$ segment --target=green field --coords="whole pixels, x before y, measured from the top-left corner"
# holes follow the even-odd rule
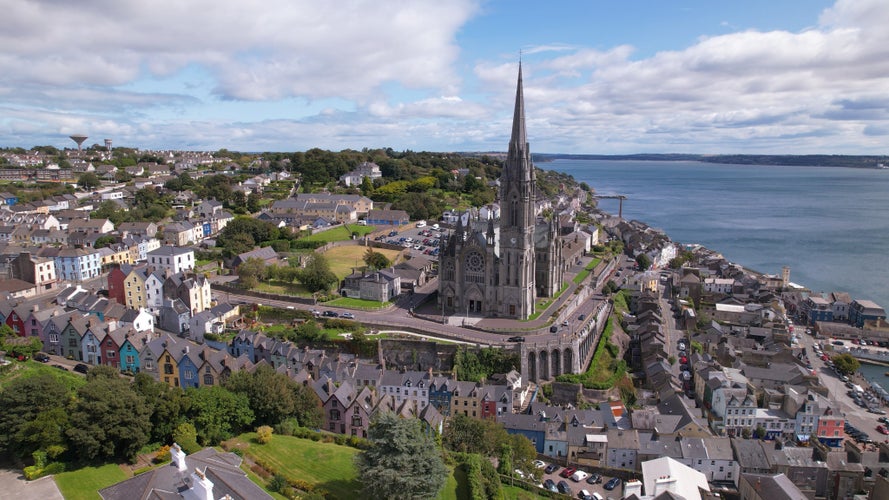
[[[360,237],[373,232],[376,226],[367,226],[355,224],[344,224],[334,228],[311,235],[300,239],[302,241],[318,241],[325,242],[342,241],[351,240],[353,232],[357,233]]]
[[[289,479],[299,479],[312,484],[328,492],[332,498],[355,498],[360,496],[361,485],[357,480],[357,473],[352,459],[359,451],[350,447],[279,435],[274,435],[270,443],[264,445],[254,444],[255,433],[246,433],[227,442],[230,448],[237,447],[242,449],[245,454],[272,467]]]
[[[338,246],[330,249],[322,254],[327,258],[331,271],[341,280],[352,273],[354,268],[366,268],[363,258],[369,248],[358,245],[348,245],[346,246]],[[401,254],[402,250],[394,250],[375,248],[374,251],[383,254],[393,263]]]
[[[362,310],[376,310],[385,308],[391,305],[391,302],[381,302],[369,300],[344,297],[342,297],[324,303],[324,305],[337,307],[350,308]]]
[[[65,500],[96,500],[99,496],[96,491],[127,479],[129,475],[116,464],[107,464],[99,467],[90,466],[75,470],[55,475],[54,479]]]
[[[0,368],[0,390],[13,380],[19,378],[24,379],[46,374],[50,375],[72,391],[85,384],[85,378],[79,375],[53,367],[51,363],[41,363],[31,360],[24,362],[13,361],[10,365]]]

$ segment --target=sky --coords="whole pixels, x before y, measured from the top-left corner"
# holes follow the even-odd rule
[[[4,5],[0,29],[0,147],[74,146],[70,134],[86,134],[88,146],[111,138],[114,145],[147,149],[232,150],[253,152],[390,148],[419,151],[504,151],[508,144],[519,58],[522,62],[528,139],[533,153],[616,154],[650,153],[749,154],[889,154],[889,4],[883,0],[746,0],[738,3],[707,0],[553,0],[335,0],[151,0],[10,0]]]

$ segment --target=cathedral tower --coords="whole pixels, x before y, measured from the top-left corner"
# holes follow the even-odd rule
[[[500,267],[499,272],[500,283],[499,314],[508,317],[526,318],[533,312],[535,295],[534,276],[535,257],[534,253],[535,207],[537,197],[535,175],[526,135],[523,93],[522,70],[520,63],[519,68],[512,131],[507,158],[500,179],[501,222],[499,244]]]

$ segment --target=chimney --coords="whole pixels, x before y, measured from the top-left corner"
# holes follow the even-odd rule
[[[178,444],[174,442],[170,449],[171,456],[173,465],[177,467],[178,471],[183,472],[187,470],[187,465],[185,459],[186,455]]]
[[[624,483],[624,489],[623,496],[628,497],[634,494],[638,497],[642,497],[642,493],[643,485],[641,481],[637,480],[631,480]]]
[[[194,498],[201,500],[214,500],[213,491],[213,484],[206,476],[205,472],[202,472],[196,468],[192,475],[192,486],[191,490],[195,493]]]

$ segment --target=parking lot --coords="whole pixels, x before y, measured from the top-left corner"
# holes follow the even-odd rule
[[[538,484],[542,487],[550,479],[554,485],[558,485],[560,481],[567,485],[568,491],[562,493],[577,498],[580,491],[585,490],[591,495],[595,492],[602,496],[603,499],[612,498],[616,499],[622,497],[623,485],[622,481],[618,480],[616,486],[610,491],[604,487],[614,478],[597,473],[590,468],[578,467],[580,468],[555,466],[555,464],[546,464],[552,466],[558,467],[550,473],[545,473],[545,469],[541,470],[542,476]],[[579,481],[575,481],[569,477],[564,477],[560,474],[566,473],[566,469],[577,470],[583,471],[589,475]],[[592,485],[589,480],[594,479],[598,475],[598,481]]]
[[[443,229],[439,228],[437,224],[427,225],[424,224],[418,227],[411,227],[391,230],[378,235],[374,239],[377,241],[399,246],[409,249],[413,255],[425,255],[431,257],[437,257],[439,252],[439,245],[440,239],[444,233]]]

